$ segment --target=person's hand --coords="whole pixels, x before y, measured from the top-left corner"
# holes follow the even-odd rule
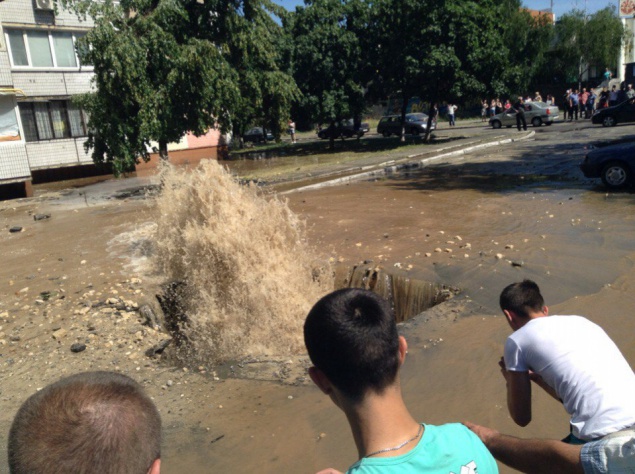
[[[342,472],[332,468],[328,468],[315,473],[318,474],[343,474]]]
[[[501,434],[496,430],[483,426],[477,425],[468,421],[461,422],[469,429],[477,435],[486,446],[488,446],[488,444],[492,439]]]
[[[541,375],[538,374],[531,370],[529,370],[529,376],[530,380],[534,382],[538,385],[542,387],[545,383]]]
[[[498,363],[499,366],[501,370],[501,373],[507,382],[508,379],[508,371],[505,364],[504,357],[501,357]]]

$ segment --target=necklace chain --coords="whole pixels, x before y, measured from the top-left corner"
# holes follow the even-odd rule
[[[407,440],[396,446],[379,450],[366,455],[365,457],[370,457],[375,455],[400,449],[406,445],[410,443],[420,437],[423,431],[423,425],[419,425],[418,431],[416,435],[410,439]]]

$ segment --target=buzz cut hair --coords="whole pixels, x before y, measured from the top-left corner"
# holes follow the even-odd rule
[[[141,385],[125,375],[113,372],[99,371],[80,373],[61,379],[29,397],[17,412],[10,430],[8,445],[8,457],[11,474],[45,474],[62,473],[85,474],[91,473],[110,474],[146,474],[154,461],[160,458],[161,434],[161,420],[157,409],[151,399],[145,394]]]
[[[322,371],[334,386],[354,403],[360,402],[369,390],[380,394],[395,381],[399,367],[399,337],[393,312],[388,302],[371,291],[355,288],[347,288],[330,293],[318,301],[310,311],[304,324],[304,338],[308,353],[314,366]]]
[[[528,318],[531,312],[539,312],[543,310],[544,306],[544,299],[537,284],[531,280],[526,279],[520,282],[513,283],[504,288],[500,296],[499,304],[502,310],[506,310],[512,312],[521,317]]]

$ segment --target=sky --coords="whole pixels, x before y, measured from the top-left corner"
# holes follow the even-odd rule
[[[609,5],[618,5],[618,0],[552,0],[554,12],[557,18],[563,14],[568,12],[576,8],[582,10],[586,9],[588,13],[593,13]],[[551,8],[551,0],[524,0],[523,3],[527,8],[539,10]],[[295,6],[304,4],[304,0],[273,0],[277,3],[290,10],[295,10]]]

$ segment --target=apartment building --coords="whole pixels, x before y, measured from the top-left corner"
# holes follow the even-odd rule
[[[0,0],[0,198],[4,194],[30,196],[33,175],[48,169],[92,165],[92,159],[84,150],[87,131],[85,114],[70,102],[73,95],[90,91],[91,86],[92,68],[81,65],[75,51],[75,43],[92,25],[90,20],[80,21],[73,13],[60,9],[55,13],[53,0]]]
[[[92,67],[81,64],[76,54],[75,43],[94,25],[90,19],[82,21],[73,13],[62,9],[58,3],[56,12],[53,0],[0,0],[0,199],[32,195],[32,183],[104,173],[104,169],[96,169],[89,152],[84,149],[87,133],[87,116],[71,100],[72,96],[91,91]],[[200,138],[187,133],[179,143],[169,144],[171,162],[192,164],[203,158],[218,158],[220,136],[219,131],[211,130]],[[150,163],[141,163],[138,170],[140,174],[148,174],[158,161],[157,156],[151,156]]]

